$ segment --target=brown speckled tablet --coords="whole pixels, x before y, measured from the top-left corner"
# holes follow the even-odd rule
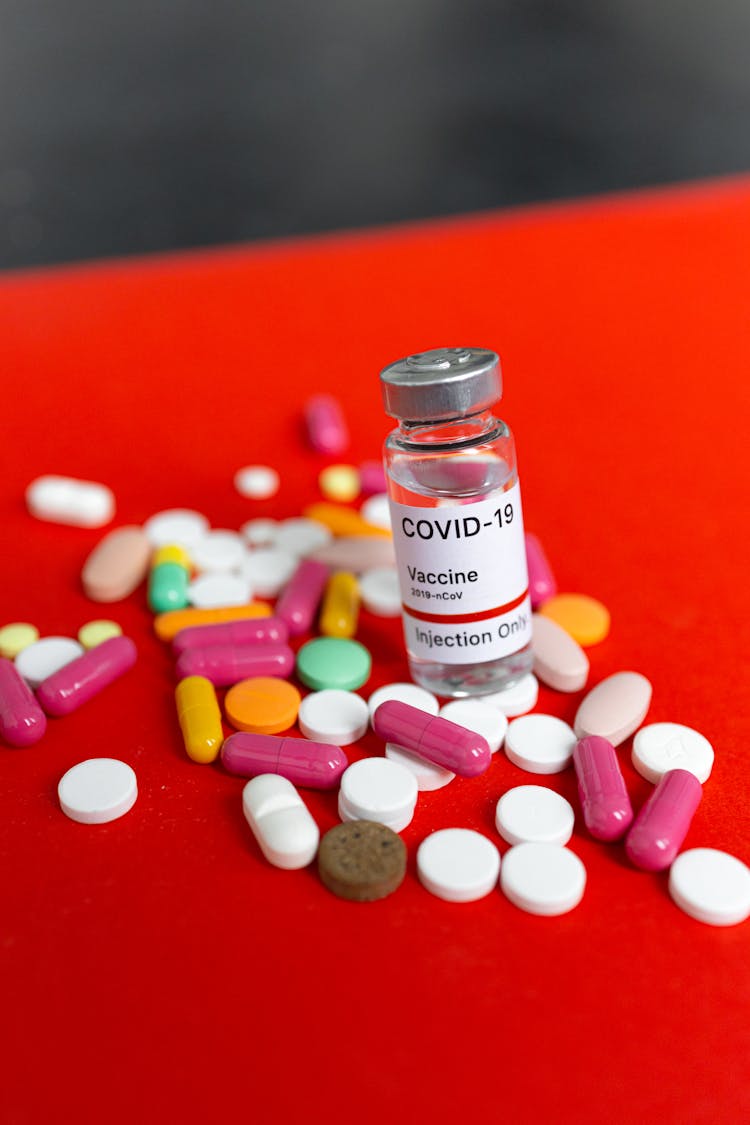
[[[369,821],[358,820],[339,824],[327,832],[321,842],[318,857],[319,874],[324,885],[336,895],[349,900],[362,902],[380,899],[395,891],[403,880],[406,868],[406,848],[400,837],[385,825]]]

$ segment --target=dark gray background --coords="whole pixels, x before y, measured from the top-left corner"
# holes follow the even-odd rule
[[[685,179],[750,168],[750,0],[462,0],[212,0],[132,0],[128,3],[86,0],[0,0],[0,266],[9,267],[350,227]]]

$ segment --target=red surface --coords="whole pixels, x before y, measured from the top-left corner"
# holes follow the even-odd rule
[[[352,426],[351,460],[375,457],[389,424],[380,407],[377,373],[383,364],[413,350],[467,342],[499,349],[508,391],[501,412],[517,434],[527,527],[541,535],[561,587],[598,596],[612,609],[612,636],[591,651],[592,683],[617,669],[640,669],[655,685],[650,719],[692,723],[712,739],[718,758],[686,844],[717,846],[749,860],[750,756],[748,751],[747,386],[749,362],[750,179],[720,184],[260,247],[10,276],[0,284],[0,351],[4,384],[1,621],[31,619],[46,633],[71,633],[92,616],[114,616],[139,645],[137,669],[75,715],[55,721],[37,748],[1,751],[3,1122],[383,1120],[554,1122],[734,1122],[748,1112],[749,925],[715,930],[685,917],[669,900],[665,878],[631,870],[620,847],[597,844],[578,827],[572,845],[589,869],[587,895],[578,910],[556,921],[526,916],[496,893],[472,905],[447,905],[426,894],[413,875],[416,845],[431,828],[466,824],[493,836],[494,802],[509,786],[535,780],[498,755],[487,775],[422,797],[406,839],[411,867],[401,891],[377,905],[349,905],[322,889],[314,870],[283,874],[264,863],[241,815],[241,780],[185,759],[173,711],[171,657],[152,635],[143,591],[111,609],[88,604],[76,584],[81,564],[101,533],[37,523],[24,513],[23,488],[40,472],[58,472],[105,481],[117,492],[119,522],[139,521],[167,505],[195,505],[219,527],[236,527],[255,514],[293,515],[314,498],[321,458],[306,451],[300,436],[300,405],[311,391],[336,391]],[[90,828],[67,821],[56,805],[56,781],[78,759],[101,754],[120,756],[137,770],[141,794],[133,812],[110,826]],[[398,624],[363,616],[360,636],[377,658],[369,690],[406,673]],[[283,490],[274,502],[243,501],[231,486],[236,468],[263,461],[283,469]],[[543,691],[539,707],[571,720],[579,699]],[[620,751],[633,800],[639,806],[651,788],[631,770],[629,742]],[[335,795],[308,796],[322,830],[335,823]],[[548,781],[573,801],[571,771]],[[372,734],[361,749],[379,752]]]

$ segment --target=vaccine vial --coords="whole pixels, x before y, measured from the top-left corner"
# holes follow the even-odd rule
[[[435,694],[458,697],[501,691],[531,670],[531,616],[521,503],[514,439],[507,425],[490,412],[502,393],[499,357],[491,350],[475,348],[443,348],[410,356],[386,367],[380,375],[385,411],[400,423],[385,441],[384,458],[403,611],[405,641],[412,679]]]

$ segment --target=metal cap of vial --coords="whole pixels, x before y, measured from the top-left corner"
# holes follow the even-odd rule
[[[479,348],[440,348],[412,355],[388,365],[379,373],[385,409],[390,416],[406,421],[425,422],[447,420],[478,413],[488,408],[502,396],[502,384],[499,356],[492,350]]]

